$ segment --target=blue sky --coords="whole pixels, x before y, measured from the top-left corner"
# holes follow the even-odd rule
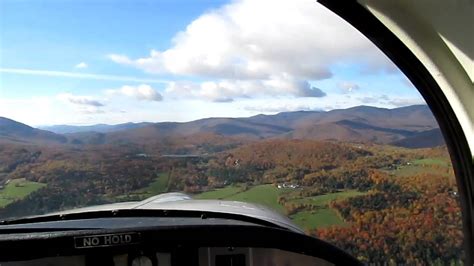
[[[186,121],[213,116],[247,116],[263,113],[269,114],[284,111],[309,110],[326,110],[362,105],[370,105],[388,108],[423,103],[420,95],[388,59],[356,30],[312,0],[285,1],[281,0],[193,1],[118,1],[106,0],[92,1],[52,0],[40,1],[2,0],[0,4],[0,115],[32,125],[114,123],[149,121]]]

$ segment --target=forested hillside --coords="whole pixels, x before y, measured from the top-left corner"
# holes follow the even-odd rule
[[[462,253],[461,211],[452,166],[445,146],[412,149],[377,143],[366,136],[369,131],[385,142],[397,135],[408,135],[402,144],[419,143],[416,138],[429,138],[435,134],[424,134],[429,125],[403,126],[403,120],[395,120],[401,128],[391,128],[379,117],[372,118],[373,126],[367,127],[367,121],[342,120],[332,123],[318,112],[299,112],[267,116],[258,116],[234,123],[234,119],[211,119],[182,124],[170,123],[163,127],[157,124],[147,125],[121,131],[72,133],[64,135],[68,142],[63,142],[60,134],[48,133],[6,119],[0,142],[0,214],[1,218],[39,214],[85,206],[124,201],[141,200],[163,192],[182,191],[198,199],[216,199],[246,201],[265,205],[289,217],[309,234],[336,244],[367,263],[416,264],[457,264]],[[353,109],[353,116],[375,112],[370,108]],[[321,120],[323,124],[301,125],[309,117]],[[344,131],[331,132],[332,127],[351,126]],[[333,136],[325,141],[313,136],[318,135]],[[290,129],[301,126],[310,131],[297,131]],[[424,118],[424,111],[410,115]],[[170,134],[177,128],[185,130],[179,134]],[[332,119],[337,119],[341,111],[334,111]],[[425,147],[429,140],[418,146]]]
[[[152,140],[159,140],[172,137],[188,137],[196,134],[229,136],[250,140],[259,140],[263,138],[298,139],[350,141],[383,144],[388,144],[405,147],[419,148],[439,146],[444,144],[442,137],[437,124],[428,107],[424,105],[417,105],[391,109],[362,106],[325,112],[321,111],[309,111],[287,112],[271,115],[260,115],[244,118],[209,118],[180,123],[174,122],[148,123],[129,123],[114,125],[68,126],[63,125],[59,126],[42,127],[42,129],[50,130],[59,134],[64,134],[70,144],[81,145],[93,144],[142,143]]]

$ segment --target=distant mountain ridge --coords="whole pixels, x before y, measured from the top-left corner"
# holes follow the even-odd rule
[[[84,132],[91,132],[106,133],[124,130],[142,127],[153,123],[142,122],[144,123],[129,123],[125,123],[116,125],[100,124],[84,126],[61,125],[47,126],[42,126],[38,128],[40,129],[50,131],[59,134],[79,133]]]
[[[432,130],[424,131],[409,137],[390,143],[389,144],[396,146],[404,147],[409,148],[421,148],[437,146],[443,145],[445,142],[442,134],[439,129],[434,129]]]
[[[4,117],[0,117],[0,140],[7,140],[19,142],[32,142],[55,143],[67,143],[68,140],[65,136],[48,131],[44,130],[37,129],[15,121]]]
[[[35,142],[39,141],[38,136],[61,143],[67,143],[79,145],[84,144],[127,143],[144,143],[171,138],[187,137],[197,134],[206,134],[256,140],[269,138],[292,139],[335,140],[365,142],[370,142],[416,148],[438,146],[444,144],[438,125],[427,105],[415,105],[391,109],[363,106],[327,111],[308,111],[286,112],[270,115],[260,115],[244,118],[208,118],[187,122],[129,123],[114,125],[101,124],[88,126],[71,126],[65,125],[46,127],[41,128],[50,130],[56,133],[35,129],[22,125],[36,132]],[[14,129],[22,126],[4,126],[11,131],[8,138],[15,138]],[[20,130],[19,135],[23,141],[28,139],[25,134],[21,135],[24,130]],[[2,126],[0,122],[0,140],[2,137]]]

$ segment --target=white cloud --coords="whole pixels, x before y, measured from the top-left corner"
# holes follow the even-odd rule
[[[84,73],[70,72],[59,71],[47,70],[27,69],[13,68],[0,68],[0,73],[14,74],[19,75],[32,75],[36,76],[59,77],[70,78],[83,79],[102,80],[121,81],[134,82],[157,83],[163,83],[165,84],[169,82],[165,80],[153,79],[146,79],[134,77],[124,76],[109,75]]]
[[[75,104],[68,101],[64,96],[57,95],[55,96],[46,96],[26,98],[0,98],[0,115],[26,124],[31,126],[50,125],[73,124],[88,124],[109,123],[108,118],[114,114],[104,109],[106,107],[98,107],[89,105]]]
[[[426,103],[423,98],[420,97],[394,98],[387,101],[386,100],[386,104],[396,107],[398,107],[414,105],[426,104]]]
[[[346,92],[350,92],[361,89],[360,88],[360,87],[357,83],[349,81],[342,81],[337,84],[339,88],[340,88]]]
[[[266,104],[260,105],[253,105],[245,106],[244,108],[245,110],[260,113],[276,113],[283,112],[306,111],[320,111],[323,109],[304,103],[281,102],[271,102]]]
[[[275,81],[275,77],[287,77],[295,82],[303,84],[310,80],[326,79],[332,77],[331,66],[341,63],[349,64],[354,63],[365,65],[368,71],[393,67],[392,63],[372,44],[361,34],[336,15],[312,0],[297,0],[293,1],[277,0],[237,0],[216,10],[205,13],[188,25],[185,30],[175,35],[171,48],[162,51],[152,50],[147,57],[132,59],[125,55],[110,54],[109,59],[120,64],[132,66],[150,73],[169,74],[180,76],[195,76],[226,83],[242,84],[250,80],[262,80],[261,84],[270,83],[268,88],[259,88],[263,90],[276,89],[275,94],[279,94],[279,84],[270,84]],[[250,96],[245,87],[236,92],[231,89],[220,86],[219,89],[232,90],[232,94]],[[292,93],[296,96],[321,95],[310,90]],[[216,88],[203,89],[199,94],[206,94],[207,89],[214,95]],[[221,99],[211,94],[210,99]]]
[[[363,97],[359,98],[360,102],[364,104],[371,104],[379,102],[380,99],[376,97],[366,96],[367,97]]]
[[[384,95],[380,95],[379,98],[382,100],[388,101],[390,99],[388,95],[382,94]]]
[[[210,81],[201,83],[183,82],[171,82],[166,89],[166,93],[172,97],[177,98],[195,98],[217,102],[230,102],[237,98],[247,98],[269,96],[275,97],[280,96],[309,97],[323,97],[327,94],[320,89],[312,86],[306,81],[298,80],[288,75],[284,76],[273,76],[265,80],[232,80]]]
[[[370,95],[361,95],[355,98],[356,102],[360,105],[364,105],[368,104],[370,105],[383,107],[392,108],[407,106],[414,105],[426,104],[424,100],[421,96],[417,97],[403,97],[391,95],[391,97],[385,94],[379,95],[368,94]]]
[[[81,62],[77,64],[76,63],[75,68],[80,69],[84,69],[88,67],[88,64],[84,62]]]
[[[282,0],[243,0],[236,1],[221,8],[204,14],[188,25],[186,29],[175,36],[172,47],[163,51],[152,50],[149,56],[133,60],[124,55],[109,54],[110,59],[117,63],[131,65],[152,73],[166,72],[181,75],[209,76],[228,79],[267,78],[271,75],[285,73],[305,79],[323,79],[331,76],[329,65],[342,61],[355,60],[377,65],[391,65],[381,52],[356,30],[330,11],[311,0],[286,1]]]
[[[85,106],[87,107],[79,108],[78,110],[80,113],[88,115],[95,114],[102,114],[106,113],[106,111],[100,108],[98,108],[94,106]]]
[[[106,93],[110,95],[121,95],[129,97],[132,97],[139,100],[156,101],[160,101],[163,99],[161,94],[159,93],[149,85],[145,84],[140,84],[142,85],[134,86],[130,86],[126,85],[121,87],[121,88],[114,90],[107,90]]]
[[[53,108],[54,99],[47,97],[41,96],[43,97],[20,98],[22,99],[15,98],[15,99],[0,97],[0,116],[9,118],[22,123],[26,123],[28,125],[38,125],[44,123],[44,120],[48,119],[53,121],[54,124],[56,117]]]
[[[106,105],[101,101],[94,97],[88,96],[82,96],[74,95],[70,93],[62,93],[58,95],[57,94],[56,99],[62,102],[73,106],[73,109],[76,113],[88,115],[97,114],[102,114],[107,112],[102,108]],[[66,110],[64,109],[60,112],[65,112]]]
[[[63,101],[78,105],[81,105],[95,107],[103,107],[104,105],[103,103],[96,99],[92,97],[88,96],[79,96],[68,93],[62,93],[57,96],[57,98]]]
[[[109,56],[108,54],[108,58],[114,62],[121,64],[133,64],[133,61],[128,58],[127,56],[114,54],[110,54]]]

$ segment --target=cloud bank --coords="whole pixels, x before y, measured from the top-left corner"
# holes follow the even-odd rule
[[[72,105],[75,110],[80,113],[85,114],[101,114],[106,112],[102,108],[106,105],[102,101],[90,96],[82,96],[74,95],[70,93],[63,93],[56,96],[57,99],[61,101]]]
[[[252,97],[251,91],[258,94],[275,95],[290,94],[297,97],[323,97],[325,92],[307,86],[309,80],[314,81],[332,77],[331,65],[342,63],[358,63],[366,66],[367,71],[392,67],[392,63],[356,30],[316,2],[309,0],[286,1],[282,0],[240,0],[204,14],[189,24],[184,31],[180,32],[174,37],[172,46],[168,49],[160,51],[153,49],[147,57],[133,59],[125,55],[110,54],[109,59],[119,64],[131,66],[149,73],[205,78],[215,84],[204,82],[198,85],[182,84],[171,84],[168,91],[177,91],[181,95],[194,96],[215,101],[232,99],[236,97]]]
[[[133,86],[125,85],[118,89],[107,90],[106,93],[109,95],[120,95],[129,97],[134,98],[139,100],[154,101],[162,101],[163,99],[162,95],[154,89],[149,85],[145,84],[139,84],[141,85]]]
[[[284,77],[275,77],[265,80],[223,80],[215,82],[212,81],[199,83],[185,82],[171,82],[166,89],[166,93],[172,97],[181,98],[194,98],[217,102],[228,102],[232,101],[236,98],[249,98],[261,96],[263,97],[268,96],[272,97],[281,96],[310,97],[323,97],[327,94],[320,89],[313,86],[307,81],[295,79],[290,76]]]
[[[75,68],[80,69],[84,69],[88,67],[88,64],[84,62],[81,62],[77,64],[76,63]]]
[[[339,88],[343,90],[345,93],[350,92],[361,89],[360,88],[360,87],[357,83],[349,81],[342,81],[337,84]]]
[[[101,107],[105,105],[101,102],[97,100],[92,97],[86,96],[79,96],[68,93],[58,94],[58,99],[63,100],[63,101],[78,105],[90,106],[97,107]]]
[[[47,77],[59,77],[81,79],[113,81],[139,82],[168,84],[167,80],[152,79],[148,79],[135,77],[114,75],[95,74],[89,73],[83,73],[71,72],[48,70],[29,69],[19,68],[0,68],[0,73],[4,73],[22,75],[44,76]]]

